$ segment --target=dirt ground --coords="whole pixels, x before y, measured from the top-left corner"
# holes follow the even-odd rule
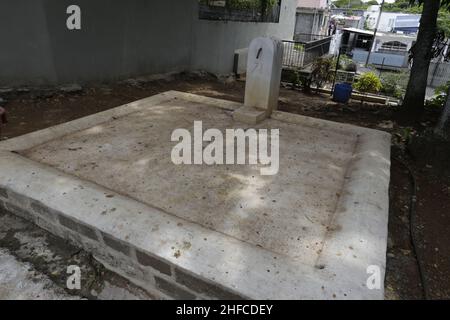
[[[437,111],[428,111],[421,126],[413,129],[399,127],[393,120],[394,108],[382,105],[370,105],[352,102],[347,105],[339,105],[330,101],[330,96],[317,94],[306,94],[287,88],[281,88],[279,104],[280,110],[333,121],[342,122],[388,131],[393,134],[388,251],[386,277],[386,299],[450,299],[450,212],[450,177],[442,175],[427,164],[420,164],[411,157],[405,143],[413,130],[421,130],[434,124],[438,115]],[[2,128],[3,139],[10,138],[82,117],[169,90],[176,90],[218,98],[242,102],[244,95],[244,83],[237,81],[219,81],[213,77],[184,74],[163,80],[147,82],[135,80],[106,85],[86,87],[79,91],[68,92],[40,89],[25,89],[17,91],[2,90],[0,96],[7,101],[2,106],[7,110],[9,123]]]

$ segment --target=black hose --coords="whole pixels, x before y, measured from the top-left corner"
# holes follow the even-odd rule
[[[429,299],[426,281],[425,276],[425,269],[420,258],[419,258],[417,249],[416,240],[414,229],[416,213],[417,191],[417,185],[416,180],[412,171],[408,165],[399,158],[394,157],[391,159],[395,160],[403,166],[408,172],[412,188],[412,193],[410,198],[409,213],[409,217],[410,241],[413,249],[413,253],[417,263],[420,279],[421,283],[422,295],[425,300]]]

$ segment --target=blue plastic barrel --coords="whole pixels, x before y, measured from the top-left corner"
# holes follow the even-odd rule
[[[341,84],[336,84],[335,87],[333,95],[333,101],[341,103],[347,103],[351,97],[352,91],[353,90],[351,85],[346,83],[339,83]]]

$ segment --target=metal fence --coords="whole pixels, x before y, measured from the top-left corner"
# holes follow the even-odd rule
[[[336,72],[336,83],[346,83],[353,84],[355,81],[356,76],[356,72],[352,72],[343,70],[337,70],[337,73],[335,70],[332,72]]]
[[[448,62],[431,62],[430,65],[428,79],[428,86],[435,88],[443,85],[450,81],[450,63]]]
[[[284,40],[283,43],[284,47],[283,66],[285,68],[301,68],[306,66],[312,63],[316,59],[329,53],[332,37],[328,36],[318,35],[304,34],[302,35],[298,35],[297,39],[303,39],[295,41]]]
[[[314,34],[302,33],[296,33],[294,36],[294,41],[299,42],[305,43],[312,42],[325,39],[332,38],[331,36]]]

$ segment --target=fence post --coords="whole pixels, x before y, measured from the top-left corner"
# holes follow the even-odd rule
[[[339,48],[339,51],[337,60],[335,68],[335,73],[331,90],[331,96],[333,96],[335,88],[336,82],[336,81],[338,70],[340,59],[342,48]]]

